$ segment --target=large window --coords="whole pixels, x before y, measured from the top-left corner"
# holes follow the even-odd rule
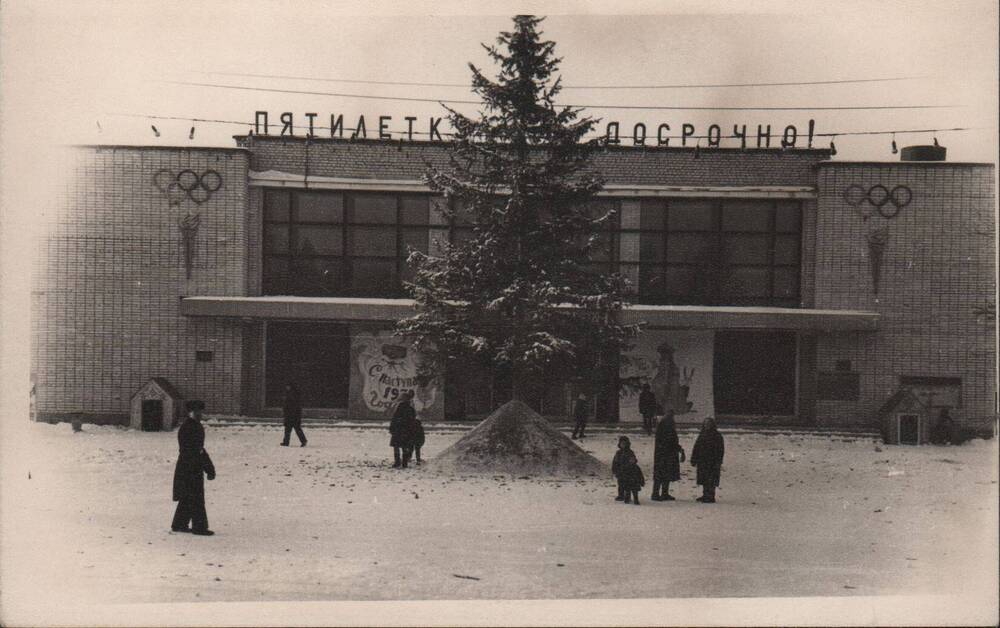
[[[648,199],[641,202],[639,229],[638,300],[643,303],[660,304],[797,306],[799,302],[801,208],[797,201],[692,199],[659,200]]]
[[[406,258],[410,249],[428,252],[430,195],[414,195],[266,190],[264,202],[264,252],[263,285],[264,293],[309,296],[403,296],[402,282],[410,276]]]

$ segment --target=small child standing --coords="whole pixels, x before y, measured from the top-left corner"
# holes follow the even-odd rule
[[[695,500],[702,503],[716,503],[715,492],[720,483],[721,471],[724,455],[724,439],[718,431],[714,418],[709,417],[704,420],[701,431],[696,440],[690,459],[691,465],[696,467],[696,478],[697,484],[703,486],[703,495]]]
[[[425,440],[425,435],[422,423],[418,418],[414,418],[413,437],[413,444],[415,460],[415,465],[421,465],[421,448],[424,444]]]
[[[621,436],[618,443],[618,450],[615,455],[612,464],[612,471],[618,481],[618,495],[615,501],[622,501],[627,504],[634,501],[635,505],[640,505],[638,493],[644,483],[644,476],[638,464],[635,454],[630,447],[630,440],[625,436]]]

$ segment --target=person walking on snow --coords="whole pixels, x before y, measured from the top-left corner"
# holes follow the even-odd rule
[[[680,462],[684,462],[685,456],[683,448],[679,445],[679,441],[674,420],[674,414],[672,410],[668,410],[657,426],[654,449],[653,486],[651,500],[656,501],[672,501],[676,499],[669,494],[669,484],[680,480]]]
[[[189,532],[196,535],[210,536],[215,533],[209,529],[205,503],[204,482],[203,473],[211,482],[216,476],[214,465],[204,447],[205,433],[201,421],[201,413],[204,408],[204,402],[194,400],[187,403],[188,418],[182,423],[178,431],[179,456],[176,465],[173,480],[173,500],[178,502],[171,526],[172,532]]]
[[[653,423],[657,410],[658,404],[655,395],[652,391],[650,385],[647,383],[642,385],[642,390],[639,395],[638,404],[638,408],[643,420],[643,427],[648,435],[652,435]]]
[[[722,436],[718,431],[714,418],[709,417],[704,420],[703,426],[694,446],[690,459],[691,465],[696,467],[696,482],[703,487],[703,495],[695,500],[704,503],[715,503],[715,490],[720,485],[721,470],[724,454],[724,441]]]
[[[280,446],[289,446],[290,434],[294,430],[300,442],[301,448],[306,446],[307,440],[301,426],[301,418],[302,408],[299,391],[297,387],[294,383],[289,383],[285,386],[283,404],[284,430],[284,436]]]
[[[571,438],[573,439],[585,437],[585,431],[588,415],[587,399],[586,394],[581,392],[574,404],[573,412],[575,423]]]
[[[390,422],[389,429],[391,436],[389,445],[393,447],[394,461],[393,468],[407,467],[408,456],[403,457],[406,450],[412,448],[412,438],[413,428],[412,423],[415,419],[415,411],[411,403],[413,395],[412,391],[405,391],[398,405]]]
[[[618,490],[619,494],[615,501],[622,501],[627,504],[634,500],[635,505],[640,505],[638,494],[645,481],[644,477],[634,452],[630,449],[630,440],[625,436],[619,437],[618,448],[612,462],[612,471],[618,482]]]

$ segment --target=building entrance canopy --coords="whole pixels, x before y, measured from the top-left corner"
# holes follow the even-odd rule
[[[771,307],[738,307],[659,305],[630,305],[623,313],[623,323],[630,324],[644,322],[651,328],[719,329],[775,329],[811,331],[876,331],[879,315],[874,312],[851,310],[827,310]],[[414,314],[414,300],[402,299],[274,296],[247,297],[211,296],[182,297],[181,314],[188,316],[283,320],[391,321]]]

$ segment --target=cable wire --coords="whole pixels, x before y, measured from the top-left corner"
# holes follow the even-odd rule
[[[963,107],[959,105],[888,105],[866,106],[821,106],[805,107],[801,106],[787,107],[761,106],[748,107],[694,106],[665,106],[569,104],[559,106],[589,109],[685,111],[824,111],[937,109]],[[463,100],[424,98],[399,96],[383,96],[283,89],[184,81],[156,80],[162,83],[176,85],[260,92],[294,94],[331,97],[414,102],[483,105],[481,100]]]

